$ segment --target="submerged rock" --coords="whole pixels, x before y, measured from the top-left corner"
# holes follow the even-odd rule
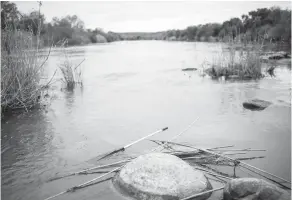
[[[263,100],[255,99],[251,99],[253,100],[250,100],[246,102],[243,103],[243,107],[247,109],[254,110],[263,110],[267,107],[273,103]]]
[[[196,68],[186,68],[182,69],[182,71],[194,71],[198,69]]]
[[[223,200],[289,200],[290,196],[288,192],[272,184],[260,179],[252,178],[237,178],[239,179],[234,179],[227,183],[224,189],[223,194]]]
[[[285,58],[289,58],[291,57],[289,53],[287,52],[282,51],[278,52],[266,52],[264,56],[263,54],[261,57],[262,60],[277,60]]]
[[[123,194],[138,200],[177,200],[183,198],[212,189],[211,184],[202,172],[196,170],[186,162],[175,156],[162,153],[152,153],[150,154],[142,155],[125,165],[118,174],[116,174],[113,180],[114,186]],[[212,193],[208,193],[195,199],[202,200],[207,199]]]
[[[232,80],[250,80],[254,78],[252,77],[247,75],[243,76],[235,75],[231,75],[227,76],[227,79]]]

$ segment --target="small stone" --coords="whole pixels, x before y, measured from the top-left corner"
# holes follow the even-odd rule
[[[232,75],[228,76],[228,79],[239,79],[241,78],[237,75]]]
[[[290,196],[288,192],[272,184],[260,179],[252,178],[237,178],[239,179],[234,179],[227,183],[224,189],[223,194],[223,200],[289,200]]]
[[[196,68],[186,68],[182,69],[182,71],[196,71],[198,69]]]
[[[262,60],[277,60],[285,58],[289,58],[290,54],[286,52],[282,51],[278,51],[280,52],[266,52],[264,56],[263,54],[261,57]]]
[[[177,200],[212,189],[211,184],[202,172],[196,170],[186,162],[175,156],[162,153],[152,153],[150,154],[142,155],[125,165],[118,174],[115,175],[113,182],[115,188],[123,194],[134,199],[143,200]],[[196,198],[198,200],[203,200],[210,197],[211,193],[209,193]]]
[[[263,110],[268,107],[268,106],[272,104],[273,103],[266,101],[257,99],[254,99],[250,100],[246,102],[243,103],[243,107],[247,109],[254,110]]]

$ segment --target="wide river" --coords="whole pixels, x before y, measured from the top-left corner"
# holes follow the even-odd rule
[[[21,114],[15,114],[5,118],[1,122],[2,200],[41,200],[94,178],[100,174],[77,176],[51,182],[46,181],[59,173],[71,172],[94,165],[86,161],[100,154],[127,144],[150,133],[167,126],[170,129],[157,135],[152,138],[167,140],[182,131],[193,121],[197,120],[194,126],[180,137],[176,141],[203,147],[234,145],[236,149],[244,148],[265,149],[265,152],[255,152],[248,155],[265,156],[264,158],[246,161],[248,163],[289,180],[291,176],[291,71],[286,65],[279,65],[275,71],[275,77],[268,76],[258,81],[235,81],[213,80],[206,76],[201,76],[202,66],[213,59],[221,49],[220,44],[210,43],[147,41],[137,41],[133,42],[119,42],[68,48],[70,59],[76,65],[85,58],[82,64],[83,78],[83,88],[77,87],[73,92],[65,91],[60,81],[54,82],[49,91],[49,104],[46,108]],[[55,198],[67,200],[78,199],[120,199],[109,181]],[[127,149],[124,153],[114,157],[111,161],[118,161],[130,155],[144,153],[156,146],[149,141],[144,141]],[[251,98],[258,98],[272,102],[271,106],[262,111],[251,111],[243,108],[242,103]],[[54,49],[45,67],[45,76],[50,77],[54,72],[62,55],[59,49]],[[183,72],[181,68],[198,67],[196,72]],[[58,70],[53,80],[61,79],[61,74]]]

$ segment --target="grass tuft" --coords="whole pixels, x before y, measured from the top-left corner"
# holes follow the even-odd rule
[[[72,63],[65,47],[66,41],[62,44],[63,59],[59,65],[59,69],[61,70],[63,78],[62,81],[66,84],[66,88],[69,90],[73,90],[77,84],[83,86],[82,74],[81,65],[84,61],[86,59],[84,59],[77,65],[75,67],[73,63]]]

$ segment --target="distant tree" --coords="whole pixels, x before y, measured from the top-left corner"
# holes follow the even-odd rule
[[[20,12],[19,12],[15,3],[13,3],[6,1],[1,1],[1,29],[5,29],[8,26],[14,29],[16,29],[19,21]]]
[[[37,35],[38,31],[39,27],[42,35],[43,34],[45,33],[45,29],[44,24],[45,18],[43,14],[39,15],[39,13],[38,11],[34,11],[27,15],[22,15],[19,24],[19,28],[22,30],[28,31],[32,31],[34,35]]]

